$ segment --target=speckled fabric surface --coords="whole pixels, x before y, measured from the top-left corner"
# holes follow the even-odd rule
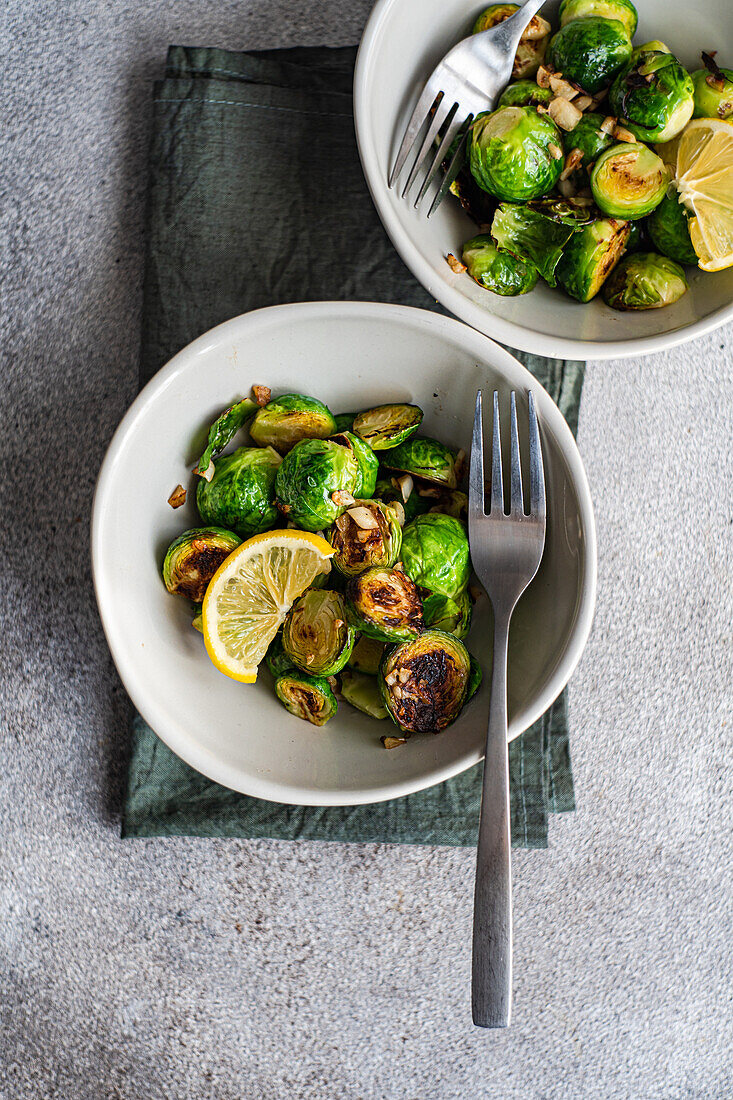
[[[88,519],[96,470],[137,383],[149,89],[171,40],[238,49],[357,41],[369,4],[195,1],[167,3],[13,0],[3,8],[0,312],[3,364],[0,535],[6,572],[0,676],[0,981],[0,1097],[4,1100],[137,1100],[215,1097],[219,1100],[377,1100],[725,1098],[733,1092],[730,933],[733,917],[731,802],[733,498],[732,328],[663,355],[588,366],[579,439],[597,506],[600,582],[595,628],[573,683],[571,717],[578,812],[554,822],[549,851],[515,853],[516,972],[514,1025],[506,1034],[475,1033],[470,1023],[468,996],[473,857],[466,849],[264,841],[157,839],[128,843],[118,839],[129,713],[96,616],[88,562]]]

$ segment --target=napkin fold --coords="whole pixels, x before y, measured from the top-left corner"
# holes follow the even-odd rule
[[[355,48],[308,48],[244,53],[174,46],[169,49],[165,79],[155,84],[153,131],[150,155],[141,373],[142,385],[181,348],[213,325],[249,310],[290,301],[345,299],[377,300],[441,310],[404,266],[386,235],[369,197],[356,149],[351,94]],[[122,825],[122,836],[194,835],[471,845],[476,842],[481,786],[481,764],[437,786],[406,797],[369,806],[319,808],[282,805],[238,794],[206,779],[175,756],[138,715],[131,729],[132,747]],[[547,847],[549,814],[574,810],[565,692],[543,717],[510,745],[512,843],[519,847]],[[514,352],[551,394],[575,433],[585,365]]]

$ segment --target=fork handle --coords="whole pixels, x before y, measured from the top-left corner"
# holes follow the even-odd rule
[[[493,667],[478,839],[473,933],[472,998],[473,1022],[478,1026],[490,1028],[508,1027],[510,1022],[512,991],[512,932],[509,779],[507,734],[507,662],[510,613],[495,616]]]

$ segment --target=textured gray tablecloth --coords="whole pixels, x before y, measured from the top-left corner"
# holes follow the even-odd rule
[[[369,3],[180,0],[169,3],[12,0],[2,11],[0,330],[2,353],[0,524],[4,569],[0,679],[0,1099],[5,1100],[261,1100],[526,1100],[726,1098],[731,1095],[731,806],[733,495],[733,331],[730,327],[684,348],[640,361],[588,365],[579,438],[598,512],[600,597],[592,638],[573,682],[571,719],[578,813],[554,823],[549,851],[516,853],[516,1011],[511,1032],[487,1035],[471,1029],[467,1001],[473,860],[469,851],[367,845],[191,840],[118,841],[128,710],[97,619],[90,580],[87,527],[94,479],[106,445],[136,388],[149,90],[171,40],[245,48],[356,41]]]

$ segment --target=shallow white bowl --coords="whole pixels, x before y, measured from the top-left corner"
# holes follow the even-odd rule
[[[691,288],[675,306],[633,314],[610,310],[599,297],[585,306],[543,284],[526,296],[504,299],[478,286],[467,274],[455,275],[444,260],[448,252],[459,253],[462,243],[477,232],[476,226],[449,196],[428,222],[428,198],[419,213],[400,194],[400,189],[388,190],[387,174],[424,81],[446,51],[469,31],[475,17],[488,3],[478,0],[378,0],[363,35],[356,66],[354,92],[356,130],[364,172],[377,210],[398,252],[425,288],[456,316],[495,339],[525,351],[561,358],[591,359],[616,358],[659,351],[705,333],[733,317],[733,269],[715,275],[688,268]],[[635,43],[661,37],[689,69],[701,68],[700,50],[718,50],[719,63],[733,65],[733,23],[730,0],[706,0],[693,8],[681,0],[638,0],[640,21]],[[541,11],[557,27],[557,0],[552,0]]]
[[[95,588],[104,628],[118,671],[136,707],[164,741],[191,766],[224,785],[255,796],[293,804],[355,804],[388,799],[432,785],[481,760],[487,712],[487,683],[455,725],[440,735],[415,737],[400,750],[383,751],[378,737],[391,729],[343,704],[335,718],[321,730],[289,715],[276,700],[266,668],[255,686],[242,685],[224,677],[210,664],[200,635],[191,628],[189,603],[166,593],[159,573],[166,547],[181,530],[200,524],[192,502],[173,512],[166,500],[177,482],[192,487],[191,471],[204,430],[214,415],[257,382],[275,391],[304,391],[320,396],[338,413],[388,401],[414,401],[425,410],[424,429],[456,447],[469,447],[476,388],[517,390],[523,411],[529,386],[536,392],[543,434],[548,493],[548,540],[542,568],[513,616],[510,661],[510,736],[516,736],[543,713],[567,682],[587,640],[595,599],[596,557],[593,512],[585,473],[572,435],[553,401],[513,357],[477,332],[453,320],[411,308],[367,303],[309,303],[268,308],[238,317],[210,331],[182,351],[143,389],[115,433],[100,473],[93,508],[92,549]],[[482,596],[468,644],[487,671],[490,667],[489,606]]]

